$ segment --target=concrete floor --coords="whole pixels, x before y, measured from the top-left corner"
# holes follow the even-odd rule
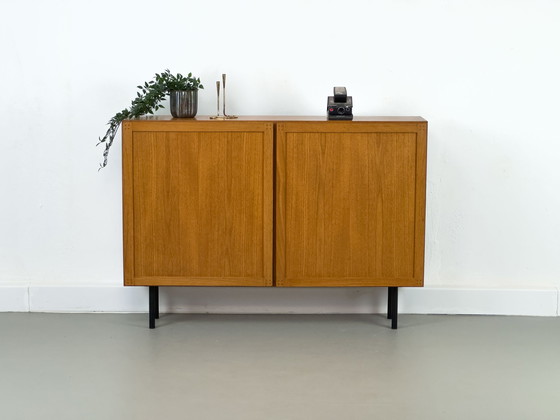
[[[531,419],[560,419],[560,318],[400,315],[398,331],[389,329],[387,320],[382,315],[162,315],[155,330],[147,329],[147,314],[70,314],[4,313],[0,316],[0,419],[112,420],[117,419],[269,420],[437,419]]]

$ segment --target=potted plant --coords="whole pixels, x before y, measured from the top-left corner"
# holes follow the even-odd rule
[[[105,143],[105,148],[103,155],[103,161],[100,165],[100,169],[107,165],[109,151],[119,127],[123,120],[135,118],[148,114],[152,114],[156,111],[164,107],[161,103],[169,94],[170,98],[170,105],[172,117],[183,118],[191,118],[195,116],[197,112],[198,96],[198,90],[204,88],[199,78],[195,78],[190,72],[186,77],[180,74],[173,75],[167,68],[163,73],[156,73],[153,80],[146,82],[142,85],[137,86],[140,90],[137,94],[136,98],[132,101],[130,107],[121,111],[111,118],[108,123],[109,127],[105,135],[100,139],[98,144]]]

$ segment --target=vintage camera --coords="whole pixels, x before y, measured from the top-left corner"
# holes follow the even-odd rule
[[[352,96],[347,96],[347,92],[345,87],[334,87],[334,96],[329,96],[328,99],[327,110],[327,114],[328,120],[352,120],[353,118],[352,109],[353,105]]]

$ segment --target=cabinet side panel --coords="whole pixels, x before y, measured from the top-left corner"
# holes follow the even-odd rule
[[[134,285],[134,235],[133,188],[133,153],[132,128],[130,123],[124,122],[122,126],[122,171],[123,211],[123,261],[124,285]]]
[[[425,223],[426,201],[427,159],[427,123],[420,123],[419,126],[417,141],[416,180],[416,225],[415,238],[416,242],[415,249],[415,277],[418,286],[424,286],[424,269],[425,247]]]
[[[261,132],[134,132],[134,207],[135,211],[134,232],[135,275],[145,283],[152,277],[156,283],[199,285],[267,285],[271,283],[270,262],[265,262],[265,258],[271,259],[270,241],[271,229],[265,225],[272,222],[263,212],[271,210],[271,193],[265,193],[265,171],[271,171],[271,156],[266,163],[265,149],[270,149],[272,139]]]

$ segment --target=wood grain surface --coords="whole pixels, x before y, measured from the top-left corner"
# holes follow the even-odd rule
[[[199,125],[185,127],[180,131],[169,131],[158,128],[148,131],[134,131],[125,135],[125,158],[129,161],[125,167],[128,175],[125,179],[125,243],[125,282],[137,285],[272,285],[272,126],[258,123],[243,127],[233,127],[222,124],[209,130],[201,130]]]
[[[163,116],[124,121],[123,126],[123,183],[124,269],[125,285],[212,286],[422,286],[424,277],[427,122],[419,117],[362,117],[352,121],[324,121],[324,117],[243,117],[235,121],[212,121],[205,117],[194,119],[173,119]]]
[[[276,285],[282,286],[418,286],[423,284],[423,268],[425,188],[425,129],[416,124],[380,123],[340,123],[335,128],[321,124],[289,122],[278,124],[277,134],[276,223]]]

